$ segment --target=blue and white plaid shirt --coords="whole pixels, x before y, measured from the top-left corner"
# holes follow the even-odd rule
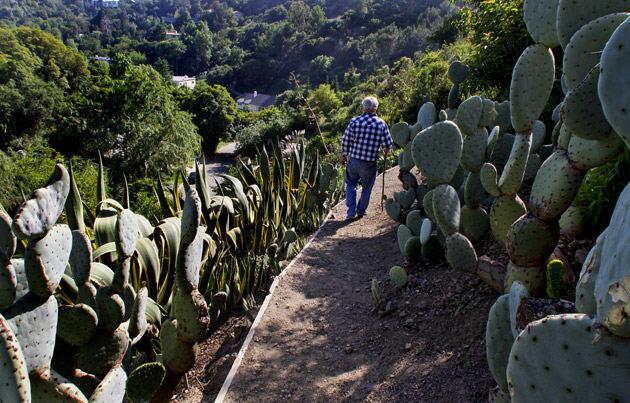
[[[344,133],[342,139],[342,154],[357,159],[372,162],[377,161],[379,148],[382,144],[386,148],[392,148],[393,142],[387,124],[381,119],[374,114],[367,112],[352,119]]]

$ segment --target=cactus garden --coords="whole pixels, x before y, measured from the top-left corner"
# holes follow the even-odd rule
[[[118,53],[111,62],[87,68],[77,49],[28,28],[1,28],[0,88],[22,111],[0,103],[0,190],[0,293],[0,402],[132,402],[349,401],[630,402],[630,18],[630,0],[466,0],[454,6],[437,3],[419,19],[407,36],[440,24],[428,37],[441,38],[432,52],[426,44],[418,55],[378,67],[384,48],[375,53],[353,35],[374,37],[368,26],[381,24],[377,17],[348,32],[351,44],[376,66],[362,85],[354,65],[340,76],[332,56],[321,55],[278,85],[293,86],[277,97],[283,107],[237,112],[226,89],[207,85],[231,77],[225,64],[215,65],[182,51],[189,65],[204,65],[202,91],[170,87],[155,69]],[[375,94],[383,100],[382,114],[395,144],[373,163],[379,173],[367,211],[345,220],[346,181],[351,181],[345,153],[341,159],[341,135],[360,98]],[[207,41],[224,44],[204,55],[234,60],[253,56],[229,48],[259,23],[250,3],[203,3],[211,10],[193,18],[187,9],[178,10],[170,27],[180,24],[187,46]],[[15,78],[1,78],[15,65],[25,70],[29,59],[45,81],[55,79],[61,90],[49,104],[63,103],[62,113],[18,133],[14,127],[35,118],[22,99]],[[341,31],[344,24],[381,9],[380,1],[359,2],[337,18],[330,7],[293,1],[266,10],[261,21],[298,19],[303,24],[321,24],[319,33]],[[214,177],[200,149],[217,149],[219,130],[225,140],[239,142],[238,155]],[[178,41],[179,32],[169,27],[163,45],[139,46],[149,59]],[[106,32],[105,2],[100,2],[99,28]],[[208,28],[227,15],[234,27]],[[160,63],[165,69],[182,67],[165,56]],[[320,43],[305,32],[296,42]],[[56,57],[40,55],[47,46],[55,46]],[[227,5],[248,10],[242,18]]]

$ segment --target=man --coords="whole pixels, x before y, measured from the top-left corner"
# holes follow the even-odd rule
[[[352,119],[342,137],[342,165],[346,166],[346,172],[345,176],[346,190],[347,220],[351,221],[365,216],[377,172],[377,160],[380,146],[382,146],[385,157],[389,152],[393,143],[387,124],[376,115],[379,104],[375,97],[367,97],[361,102],[365,113]],[[362,185],[361,197],[357,205],[356,192],[359,181]]]

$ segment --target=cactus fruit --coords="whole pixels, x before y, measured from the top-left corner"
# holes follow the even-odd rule
[[[604,113],[608,121],[615,131],[624,141],[626,145],[630,148],[630,114],[627,107],[630,103],[630,81],[626,71],[630,57],[630,17],[617,28],[607,43],[601,56],[601,70],[598,85],[598,93],[601,100]],[[628,10],[628,1],[618,1],[625,7],[624,11]]]
[[[604,398],[609,401],[625,401],[630,394],[630,383],[622,381],[621,374],[627,373],[630,359],[630,340],[611,336],[594,319],[582,314],[567,314],[550,316],[529,324],[515,341],[511,351],[507,371],[507,376],[512,402],[557,401],[600,401]]]
[[[43,238],[36,240],[30,240],[26,249],[24,256],[25,267],[30,291],[36,295],[45,298],[53,294],[60,282],[69,259],[72,246],[72,233],[68,226],[64,225],[54,225]]]
[[[29,373],[43,372],[49,369],[54,349],[57,326],[58,305],[54,296],[44,299],[29,293],[16,301],[7,311],[6,309],[3,314],[20,343]]]
[[[546,289],[548,297],[553,300],[558,300],[561,295],[562,280],[564,273],[564,265],[562,261],[557,259],[554,259],[547,264],[546,278],[547,282]]]
[[[507,268],[505,283],[505,291],[509,292],[513,283],[517,281],[523,284],[531,294],[539,294],[544,289],[545,279],[545,271],[543,266],[535,267],[523,267],[515,265],[513,262],[509,262]]]
[[[181,375],[185,374],[189,370],[194,366],[196,350],[196,345],[184,342],[178,338],[177,323],[175,320],[167,320],[162,325],[160,332],[160,344],[162,348],[162,354],[163,362],[170,372]]]
[[[162,364],[157,362],[153,362],[144,364],[138,367],[131,372],[126,382],[126,392],[127,396],[132,403],[139,403],[150,402],[160,387],[166,375],[166,370]]]
[[[21,239],[35,239],[43,237],[53,226],[63,211],[65,201],[70,189],[70,179],[66,168],[59,164],[57,164],[54,171],[45,187],[38,189],[32,194],[31,198],[22,204],[16,214],[13,223],[13,232]]]
[[[529,133],[534,123],[539,117],[543,110],[551,92],[555,78],[554,56],[550,49],[540,44],[536,44],[527,48],[520,57],[514,67],[510,90],[511,119],[514,130],[518,133]]]
[[[476,270],[478,262],[476,252],[470,241],[463,235],[459,233],[455,233],[446,238],[446,257],[449,264],[455,270],[467,272],[473,272]]]
[[[109,371],[98,386],[90,398],[90,403],[103,403],[122,402],[125,395],[125,388],[127,380],[127,375],[121,366],[117,366]]]
[[[630,16],[628,13],[617,13],[604,16],[593,20],[582,26],[571,39],[565,50],[563,61],[563,73],[568,89],[573,89],[582,82],[592,68],[600,63],[601,53],[616,28]]]
[[[524,202],[517,196],[501,196],[496,199],[492,206],[489,214],[491,230],[496,240],[503,245],[505,245],[508,231],[512,224],[527,212]]]
[[[0,401],[27,403],[31,402],[31,393],[27,365],[19,343],[17,338],[6,319],[0,314],[0,379],[3,379],[0,383]]]
[[[389,274],[390,279],[395,286],[400,289],[406,286],[408,280],[406,271],[401,266],[395,266],[390,269]]]
[[[556,18],[559,0],[524,0],[523,7],[524,20],[528,31],[535,42],[543,44],[549,48],[553,48],[559,44],[556,22]]]
[[[628,184],[620,196],[612,216],[603,245],[599,270],[595,287],[595,298],[597,302],[597,315],[599,319],[613,334],[623,337],[630,337],[630,321],[628,317],[630,313],[630,274],[628,268],[628,262],[630,262],[630,231],[628,230],[630,222],[630,184]]]
[[[399,225],[397,231],[397,236],[398,244],[400,252],[404,255],[405,253],[405,246],[408,240],[414,236],[413,232],[405,225]]]
[[[17,245],[17,241],[15,236],[12,231],[11,227],[12,223],[12,219],[4,212],[0,209],[0,252],[4,253],[7,258],[11,258],[15,252]]]
[[[623,12],[628,11],[628,0],[600,0],[596,1],[588,0],[560,0],[557,17],[557,27],[558,37],[563,48],[566,49],[574,34],[585,24],[599,17],[614,13]]]
[[[557,243],[559,236],[559,228],[557,223],[550,224],[545,222],[530,214],[521,217],[512,225],[508,231],[506,240],[507,250],[511,261],[520,266],[540,266],[554,249]]]
[[[412,152],[414,161],[419,170],[434,184],[441,184],[450,182],[457,172],[462,153],[463,141],[461,133],[457,125],[450,121],[446,121],[437,123],[419,133],[414,139],[412,145]]]
[[[77,304],[73,306],[61,306],[58,313],[57,334],[59,337],[72,346],[80,346],[86,344],[94,335],[96,331],[98,323],[98,318],[96,313],[90,306],[83,304]]]
[[[76,354],[77,367],[83,371],[97,376],[101,378],[122,362],[130,343],[128,332],[122,325],[112,333],[102,332],[97,332],[93,338],[86,344],[80,346]]]
[[[607,231],[606,229],[598,238],[594,246],[589,252],[583,265],[576,288],[575,297],[575,304],[578,312],[594,316],[597,312],[597,303],[595,297],[595,288],[600,268],[601,258],[604,242]]]
[[[510,353],[514,340],[511,329],[510,323],[510,316],[509,295],[505,294],[498,298],[490,310],[486,327],[486,334],[485,338],[486,346],[486,358],[492,375],[502,391],[507,392],[508,386],[506,372]]]

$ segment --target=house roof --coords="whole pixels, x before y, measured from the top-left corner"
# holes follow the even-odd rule
[[[237,101],[239,103],[249,105],[253,105],[264,108],[269,107],[275,105],[276,101],[276,97],[272,95],[257,93],[256,94],[252,93],[245,93],[240,96]]]
[[[182,76],[172,76],[172,81],[175,82],[181,82],[194,80],[197,78],[193,77],[190,77],[186,75]]]

